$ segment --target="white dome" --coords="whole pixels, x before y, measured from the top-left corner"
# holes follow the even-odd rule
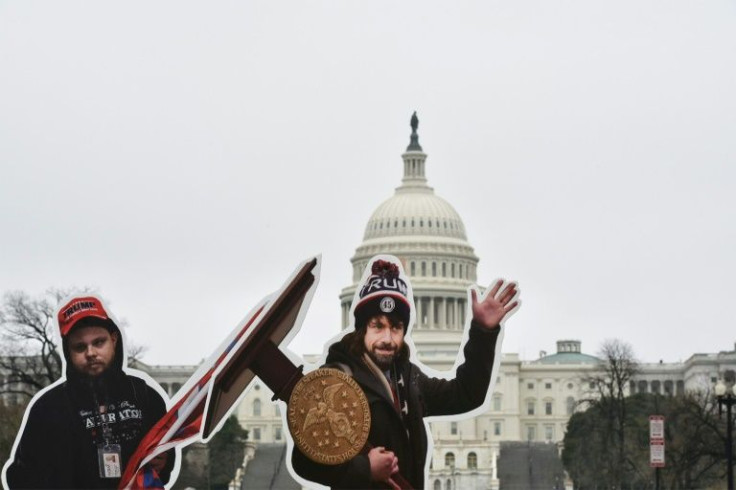
[[[415,186],[407,187],[402,186],[398,188],[395,195],[379,205],[368,221],[363,238],[365,240],[399,235],[404,236],[416,235],[449,237],[466,240],[465,228],[459,215],[449,203],[435,194],[431,188]]]

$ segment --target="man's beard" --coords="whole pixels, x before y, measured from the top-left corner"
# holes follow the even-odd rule
[[[376,351],[379,346],[375,346],[367,353],[371,359],[377,366],[383,370],[388,370],[390,367],[398,352],[397,348],[393,347],[393,351],[389,354],[377,353]],[[383,350],[387,350],[385,343],[379,347]]]

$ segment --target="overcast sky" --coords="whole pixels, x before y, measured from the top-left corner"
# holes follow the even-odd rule
[[[584,352],[595,354],[604,338],[627,339],[642,361],[682,361],[694,353],[732,349],[736,340],[736,2],[712,0],[387,2],[304,1],[162,2],[37,2],[0,0],[0,292],[23,290],[37,296],[49,287],[92,286],[108,299],[115,314],[128,320],[127,336],[149,348],[144,361],[155,364],[191,364],[207,356],[260,298],[279,287],[301,260],[322,253],[322,279],[301,333],[289,347],[299,354],[316,352],[339,331],[339,290],[351,282],[350,260],[373,210],[399,186],[412,111],[418,111],[429,184],[461,214],[479,262],[479,282],[486,284],[498,276],[519,280],[524,306],[508,323],[503,349],[531,360],[563,338],[581,339]]]

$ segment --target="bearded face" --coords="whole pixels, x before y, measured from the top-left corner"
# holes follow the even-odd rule
[[[365,350],[378,367],[384,370],[388,369],[404,344],[404,335],[405,329],[402,321],[395,321],[386,315],[377,315],[368,320],[366,326],[366,331],[364,337],[364,344]]]
[[[115,358],[118,336],[116,332],[109,332],[106,328],[98,326],[75,326],[68,335],[69,359],[72,365],[79,373],[93,378],[101,375],[111,367]]]

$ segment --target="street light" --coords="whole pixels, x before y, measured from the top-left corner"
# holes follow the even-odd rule
[[[733,379],[733,372],[729,372],[727,377],[729,382],[730,390],[720,378],[715,387],[715,393],[719,408],[719,417],[722,413],[724,404],[726,408],[727,418],[726,443],[727,477],[728,490],[734,490],[733,467],[732,437],[733,427],[732,408],[736,402],[736,386]]]

